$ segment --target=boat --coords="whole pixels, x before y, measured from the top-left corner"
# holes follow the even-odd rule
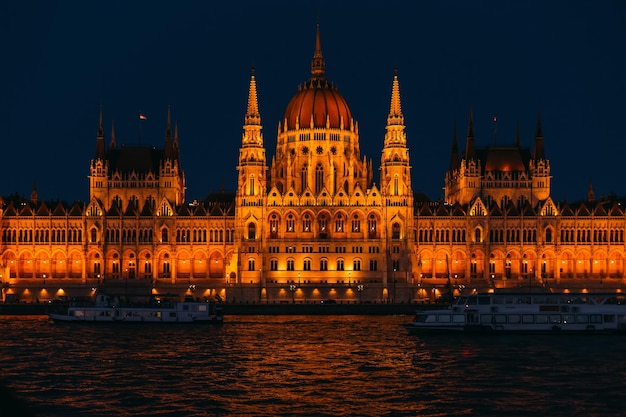
[[[575,293],[535,293],[495,292],[493,293],[479,293],[457,297],[448,308],[434,309],[418,311],[412,322],[403,326],[411,333],[434,332],[611,332],[626,331],[626,296],[619,293],[605,294]]]
[[[91,323],[101,322],[106,323],[192,323],[223,324],[223,313],[221,305],[213,302],[195,300],[191,297],[186,297],[183,302],[165,299],[153,298],[146,302],[140,303],[134,302],[121,302],[119,297],[111,296],[101,293],[96,293],[95,302],[74,301],[70,305],[65,313],[50,313],[49,318],[56,322]]]

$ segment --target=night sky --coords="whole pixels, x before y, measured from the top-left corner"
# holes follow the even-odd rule
[[[473,108],[476,145],[513,144],[519,122],[522,146],[532,147],[537,118],[540,109],[547,158],[552,162],[552,199],[573,201],[585,198],[591,180],[597,197],[611,193],[626,196],[624,169],[626,154],[626,2],[622,1],[318,1],[14,1],[3,0],[0,5],[0,44],[3,58],[0,67],[0,195],[29,195],[35,180],[41,200],[88,200],[88,162],[94,157],[99,110],[102,104],[107,146],[114,121],[117,144],[148,144],[163,147],[168,104],[178,125],[182,164],[187,180],[187,200],[202,199],[212,192],[236,190],[236,169],[251,68],[255,69],[268,163],[275,150],[277,125],[298,86],[309,78],[314,47],[316,22],[320,23],[327,78],[338,86],[360,126],[361,152],[379,166],[394,69],[398,69],[403,110],[410,151],[414,192],[440,199],[456,122],[460,149],[464,148],[469,110]],[[139,138],[138,112],[147,115]],[[494,139],[494,114],[499,119]]]

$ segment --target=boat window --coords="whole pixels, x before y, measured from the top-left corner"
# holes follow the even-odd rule
[[[438,321],[441,323],[449,323],[451,319],[451,315],[449,314],[439,314],[438,317]]]
[[[564,314],[563,317],[563,323],[565,324],[569,323],[572,324],[575,322],[574,315],[570,314]]]
[[[437,319],[436,315],[428,315],[426,321],[424,321],[428,323],[432,323],[436,322],[436,317]]]
[[[521,321],[521,316],[518,314],[510,314],[508,317],[509,324],[510,323],[515,324],[519,324]]]
[[[590,322],[591,323],[602,323],[602,315],[598,314],[592,314],[589,316]]]
[[[534,316],[531,314],[523,314],[522,317],[522,323],[528,324],[532,324],[534,321]]]
[[[550,313],[549,318],[551,324],[556,324],[561,323],[561,315],[559,314],[551,314]]]
[[[589,316],[585,314],[578,314],[575,316],[576,322],[577,323],[581,323],[585,324],[589,322]]]
[[[480,318],[480,322],[483,324],[488,324],[492,323],[493,317],[491,314],[481,314]]]
[[[477,305],[477,298],[475,297],[468,297],[466,301],[466,305]]]
[[[465,315],[463,314],[454,314],[453,317],[453,322],[456,323],[465,323]]]
[[[539,314],[535,315],[535,323],[538,324],[547,324],[548,322],[548,316],[545,314]]]
[[[497,324],[502,324],[506,323],[506,318],[507,318],[505,314],[495,314],[494,317],[494,322]]]
[[[615,315],[611,315],[605,314],[604,317],[604,322],[606,323],[610,323],[615,322]]]
[[[456,304],[461,305],[467,304],[466,303],[467,297],[459,297],[456,303]]]

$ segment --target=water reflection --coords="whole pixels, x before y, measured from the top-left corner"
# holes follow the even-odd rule
[[[5,378],[37,415],[45,416],[248,415],[391,415],[398,416],[429,415],[526,415],[530,412],[539,414],[598,415],[621,410],[621,388],[626,369],[622,356],[626,343],[623,337],[570,335],[566,337],[542,336],[409,336],[401,326],[409,317],[317,316],[312,318],[296,316],[234,316],[223,327],[165,326],[85,326],[57,325],[40,318],[0,318],[0,331],[4,338],[0,348],[0,359],[6,365]]]

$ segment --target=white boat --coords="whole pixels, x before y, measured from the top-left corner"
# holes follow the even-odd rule
[[[498,292],[457,297],[449,308],[418,311],[413,321],[405,326],[410,333],[431,332],[469,332],[559,332],[626,331],[626,296],[621,294],[555,293],[503,293]]]
[[[128,323],[196,323],[219,324],[223,323],[223,312],[221,306],[215,303],[195,301],[189,298],[182,302],[172,302],[153,299],[145,303],[134,303],[128,304],[120,303],[119,298],[100,293],[96,295],[96,303],[75,303],[69,306],[66,313],[50,313],[49,318],[57,322],[93,322]]]

